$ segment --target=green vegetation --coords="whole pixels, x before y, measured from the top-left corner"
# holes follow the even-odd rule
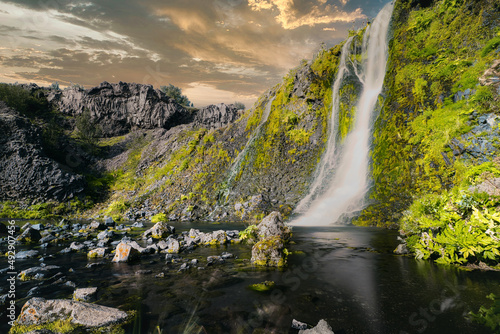
[[[10,328],[9,334],[22,334],[38,330],[42,330],[44,329],[63,334],[68,333],[72,333],[82,326],[76,325],[72,322],[72,318],[69,317],[63,320],[57,320],[53,322],[45,324],[39,325],[26,326],[22,325],[16,325]]]
[[[151,222],[156,223],[160,222],[164,222],[168,221],[168,219],[165,213],[159,213],[151,217]]]
[[[265,292],[270,290],[275,286],[275,282],[273,281],[264,281],[264,282],[253,284],[249,286],[250,289],[256,291],[261,292]]]
[[[461,182],[461,173],[484,161],[470,156],[466,159],[456,158],[453,153],[452,140],[457,140],[465,148],[484,134],[469,132],[477,124],[473,122],[479,115],[493,112],[498,109],[493,100],[492,88],[479,86],[479,78],[498,55],[494,50],[498,37],[498,28],[485,25],[483,11],[492,9],[492,4],[483,2],[469,8],[464,1],[435,1],[430,7],[413,10],[408,2],[396,1],[394,13],[395,22],[401,22],[394,27],[394,38],[390,45],[390,55],[385,83],[386,98],[375,127],[372,159],[374,186],[371,197],[376,204],[366,209],[356,223],[361,225],[398,226],[403,212],[415,201],[430,194],[439,195],[448,191]],[[470,89],[470,96],[460,98],[458,94]],[[468,132],[468,139],[461,137]]]
[[[54,202],[54,201],[36,204],[28,205],[14,201],[0,202],[0,218],[36,219],[61,219],[62,217],[78,215],[84,211],[92,207],[94,203],[89,199],[83,201],[76,199],[63,203]]]
[[[92,120],[91,117],[90,111],[87,109],[79,115],[76,116],[76,133],[77,137],[91,152],[95,152],[97,148],[97,144],[99,139],[102,135],[102,129],[96,120]]]
[[[187,97],[188,96],[182,95],[182,90],[178,87],[175,86],[171,84],[167,85],[169,86],[161,86],[160,89],[163,92],[169,97],[179,104],[187,107],[192,106],[192,104]]]
[[[496,333],[500,333],[500,298],[499,298],[493,294],[491,294],[486,297],[493,301],[493,305],[488,308],[485,306],[481,306],[478,313],[471,313],[469,314],[472,320],[479,323],[484,325],[492,329]]]
[[[254,240],[258,240],[257,231],[258,230],[256,225],[249,225],[244,231],[240,231],[239,233],[239,237],[241,240],[242,241],[247,240],[249,241]]]

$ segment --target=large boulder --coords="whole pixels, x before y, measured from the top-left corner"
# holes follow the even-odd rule
[[[283,222],[282,217],[280,213],[276,211],[274,211],[264,218],[257,226],[257,234],[259,238],[278,237],[286,241],[290,239],[291,235],[290,229]]]
[[[171,234],[175,233],[175,228],[171,226],[164,222],[157,222],[153,227],[149,229],[144,232],[143,237],[146,238],[150,236],[156,239],[160,239],[166,237]]]
[[[129,244],[129,243],[121,241],[117,246],[115,250],[115,254],[113,259],[112,262],[129,262],[139,257],[140,256],[140,252]]]
[[[254,245],[252,249],[252,253],[251,262],[256,265],[260,266],[281,267],[286,265],[286,254],[284,253],[285,245],[283,239],[276,236],[263,239],[258,242]]]
[[[41,298],[33,298],[25,303],[15,323],[15,326],[22,326],[41,325],[51,323],[57,320],[63,320],[70,319],[71,323],[89,328],[97,328],[107,326],[124,322],[128,317],[127,313],[115,308],[82,302],[70,300],[57,299],[53,300],[48,300]]]
[[[0,102],[0,159],[0,200],[33,199],[43,201],[54,199],[60,201],[70,199],[84,192],[84,177],[74,174],[62,168],[58,163],[46,156],[42,147],[42,131],[28,120],[6,106],[4,102]]]
[[[252,255],[251,262],[256,265],[261,266],[275,266],[280,267],[286,265],[287,253],[285,246],[291,237],[291,232],[289,227],[284,224],[280,212],[274,211],[263,219],[256,227],[256,233],[259,239],[252,249]]]

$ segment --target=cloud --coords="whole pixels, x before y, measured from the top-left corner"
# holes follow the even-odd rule
[[[171,83],[183,89],[190,99],[199,105],[210,102],[241,100],[248,105],[250,100],[280,81],[289,69],[298,65],[301,59],[310,58],[323,42],[332,47],[346,37],[348,28],[353,28],[352,19],[377,11],[383,4],[366,0],[234,0],[130,0],[110,1],[88,0],[55,0],[43,1],[21,0],[0,0],[0,35],[2,39],[0,62],[0,81],[32,81],[42,84],[58,81],[63,85],[72,82],[92,87],[105,80],[110,82],[125,81],[151,84],[157,87]],[[199,98],[192,94],[201,94]]]
[[[351,12],[341,11],[335,6],[329,5],[325,0],[309,1],[279,0],[248,0],[248,4],[252,10],[257,11],[268,10],[272,10],[276,9],[279,14],[275,16],[275,20],[281,24],[284,29],[295,29],[304,26],[313,26],[321,24],[326,24],[340,22],[349,22],[360,19],[365,19],[366,17],[362,12],[360,7]],[[306,12],[303,12],[298,8],[297,4],[310,9]],[[347,3],[347,0],[340,0],[343,6]]]

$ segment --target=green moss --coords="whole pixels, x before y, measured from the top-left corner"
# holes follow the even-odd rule
[[[160,222],[164,222],[168,221],[168,219],[165,213],[159,213],[151,217],[151,222],[156,223]]]
[[[249,286],[250,289],[256,291],[261,292],[265,292],[270,290],[274,288],[275,284],[275,282],[273,281],[265,281],[263,282],[250,285]]]
[[[82,326],[77,325],[72,322],[72,318],[68,318],[63,320],[57,320],[53,322],[41,325],[23,326],[25,325],[15,325],[10,329],[9,334],[22,334],[27,333],[31,331],[46,329],[54,332],[63,334],[68,333],[72,333]]]

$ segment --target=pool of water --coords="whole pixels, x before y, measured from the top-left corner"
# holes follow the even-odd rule
[[[336,334],[345,333],[490,333],[489,329],[468,321],[465,316],[488,302],[485,296],[493,292],[500,296],[500,272],[468,272],[392,254],[397,244],[397,232],[383,229],[349,226],[294,227],[293,242],[288,248],[291,252],[288,268],[281,270],[262,270],[250,266],[251,246],[237,244],[215,247],[199,247],[189,252],[179,254],[184,259],[198,259],[201,269],[194,268],[179,272],[179,264],[165,263],[164,254],[143,255],[139,262],[114,264],[108,260],[88,260],[85,253],[57,254],[65,245],[39,250],[47,265],[57,264],[63,280],[17,282],[16,292],[18,313],[24,302],[33,296],[48,298],[71,298],[74,288],[60,283],[71,280],[78,287],[98,287],[98,304],[137,311],[137,319],[126,328],[128,333],[188,333],[298,333],[290,327],[293,318],[313,325],[323,318],[330,324]],[[179,233],[196,227],[204,232],[221,229],[243,229],[243,226],[201,223],[174,224]],[[206,256],[222,254],[225,250],[236,256],[222,264],[207,266]],[[275,281],[274,288],[266,292],[256,292],[247,286],[264,281]],[[16,271],[39,265],[40,259],[17,260]],[[5,293],[7,276],[2,272],[0,279]],[[7,259],[0,256],[0,269],[7,267]],[[9,327],[2,321],[0,332],[6,332]],[[137,273],[149,269],[151,273]],[[164,278],[155,277],[164,272]],[[89,268],[88,263],[97,263]]]

